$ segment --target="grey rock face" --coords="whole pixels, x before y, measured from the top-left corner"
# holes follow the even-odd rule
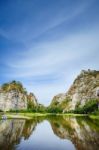
[[[4,111],[15,110],[20,110],[27,109],[28,105],[28,104],[29,99],[32,103],[34,107],[35,105],[35,108],[38,104],[36,97],[35,98],[34,94],[30,93],[32,94],[27,95],[23,93],[13,90],[8,92],[0,91],[0,110]]]
[[[16,91],[11,91],[9,92],[0,92],[0,110],[8,111],[11,110],[23,109],[27,109],[27,96],[24,94],[20,93]]]

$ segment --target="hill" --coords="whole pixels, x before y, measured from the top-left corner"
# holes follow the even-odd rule
[[[81,72],[74,81],[70,88],[69,89],[66,93],[62,93],[55,96],[54,97],[50,105],[50,108],[56,109],[60,109],[63,112],[65,112],[73,110],[79,110],[77,111],[81,110],[81,112],[84,108],[86,112],[86,109],[88,109],[84,107],[92,107],[90,106],[96,107],[92,109],[94,109],[98,107],[99,95],[99,71],[94,70],[90,70],[90,69],[88,70],[82,70]]]
[[[15,110],[20,110],[32,108],[38,106],[38,103],[36,98],[33,93],[28,94],[28,93],[24,87],[23,86],[21,82],[15,81],[14,81],[7,83],[3,84],[0,88],[0,110],[4,111]]]

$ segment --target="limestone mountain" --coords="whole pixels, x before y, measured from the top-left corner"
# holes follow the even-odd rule
[[[85,71],[87,70],[82,70],[81,72],[74,81],[72,85],[69,90],[65,93],[59,94],[55,96],[54,97],[50,105],[50,107],[57,108],[63,109],[62,110],[63,112],[67,111],[74,110],[78,107],[83,107],[81,106],[87,105],[85,104],[92,100],[99,100],[99,71],[93,70],[88,69],[90,70]]]
[[[27,109],[30,105],[31,102],[31,105],[36,107],[38,105],[36,97],[32,93],[28,94],[26,90],[21,83],[16,81],[14,81],[7,83],[3,84],[0,88],[0,110],[6,111],[13,110],[18,110]]]

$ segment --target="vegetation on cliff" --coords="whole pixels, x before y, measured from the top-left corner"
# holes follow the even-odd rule
[[[77,107],[76,108],[73,112],[76,113],[85,114],[94,112],[98,110],[98,103],[97,99],[93,99],[95,100],[90,100],[86,102],[84,106],[80,107],[79,106]]]
[[[5,92],[13,91],[14,90],[18,92],[20,92],[26,94],[27,94],[27,92],[25,88],[23,86],[21,82],[17,81],[14,80],[14,81],[7,83],[6,83],[1,86],[1,90]]]

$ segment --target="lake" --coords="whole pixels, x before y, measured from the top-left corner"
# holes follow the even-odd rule
[[[87,117],[77,117],[57,116],[50,116],[48,117],[35,117],[31,120],[17,119],[9,119],[4,121],[0,119],[0,150],[99,150],[99,121],[97,120],[93,120]]]

